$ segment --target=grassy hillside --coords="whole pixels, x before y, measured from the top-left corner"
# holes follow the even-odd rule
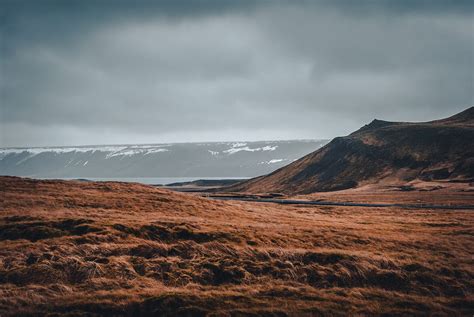
[[[397,183],[401,184],[415,180],[430,181],[457,181],[471,182],[474,178],[474,151],[472,145],[474,138],[474,106],[448,119],[419,123],[388,122],[376,120],[347,136],[336,138],[320,149],[300,159],[265,176],[255,178],[228,188],[228,191],[234,191],[258,193],[267,192],[281,192],[287,194],[306,194],[315,192],[341,190],[376,183],[382,184]]]
[[[316,207],[285,206],[259,203],[214,201],[137,184],[52,181],[40,181],[8,177],[1,177],[0,185],[0,315],[36,316],[54,312],[71,316],[111,315],[118,316],[257,316],[300,316],[373,314],[446,315],[473,315],[474,268],[471,253],[474,246],[474,219],[470,211],[444,211],[398,210],[394,208]]]

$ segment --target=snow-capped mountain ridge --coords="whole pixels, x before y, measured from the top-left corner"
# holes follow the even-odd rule
[[[327,141],[321,140],[295,140],[290,141],[230,142],[188,143],[175,143],[157,144],[78,146],[19,148],[0,148],[0,175],[13,175],[39,177],[125,177],[214,176],[250,177],[267,173],[286,164],[322,146]]]

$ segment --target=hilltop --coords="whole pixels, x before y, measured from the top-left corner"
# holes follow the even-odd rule
[[[317,192],[343,190],[369,184],[404,184],[413,181],[473,182],[474,174],[474,149],[472,145],[474,138],[474,106],[460,113],[445,119],[421,123],[393,122],[375,120],[347,136],[335,138],[325,146],[306,156],[265,176],[255,178],[228,188],[229,191],[257,192],[279,192],[287,194],[305,194]]]

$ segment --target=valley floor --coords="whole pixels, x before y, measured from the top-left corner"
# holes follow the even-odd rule
[[[433,210],[323,206],[296,206],[236,201],[217,201],[138,184],[32,180],[0,176],[0,316],[35,316],[53,313],[71,316],[105,315],[124,316],[261,316],[427,315],[470,316],[474,313],[474,261],[471,254],[474,249],[474,213],[468,210]],[[440,191],[437,195],[431,194],[436,203],[455,199],[457,203],[472,204],[472,194],[451,194]],[[429,192],[409,191],[412,200],[429,200]],[[391,192],[391,199],[398,201],[406,199],[406,192]],[[343,199],[334,194],[326,194],[328,199]],[[366,193],[363,199],[371,201],[370,195]]]

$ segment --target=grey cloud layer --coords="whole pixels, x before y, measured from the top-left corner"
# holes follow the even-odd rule
[[[473,104],[473,6],[471,2],[411,1],[368,1],[364,2],[336,1],[257,2],[253,1],[200,1],[188,2],[170,1],[133,3],[128,1],[110,2],[73,2],[73,6],[65,6],[65,1],[6,2],[1,27],[2,38],[0,146],[74,144],[292,138],[326,138],[347,133],[375,117],[396,120],[427,120],[451,114]]]

